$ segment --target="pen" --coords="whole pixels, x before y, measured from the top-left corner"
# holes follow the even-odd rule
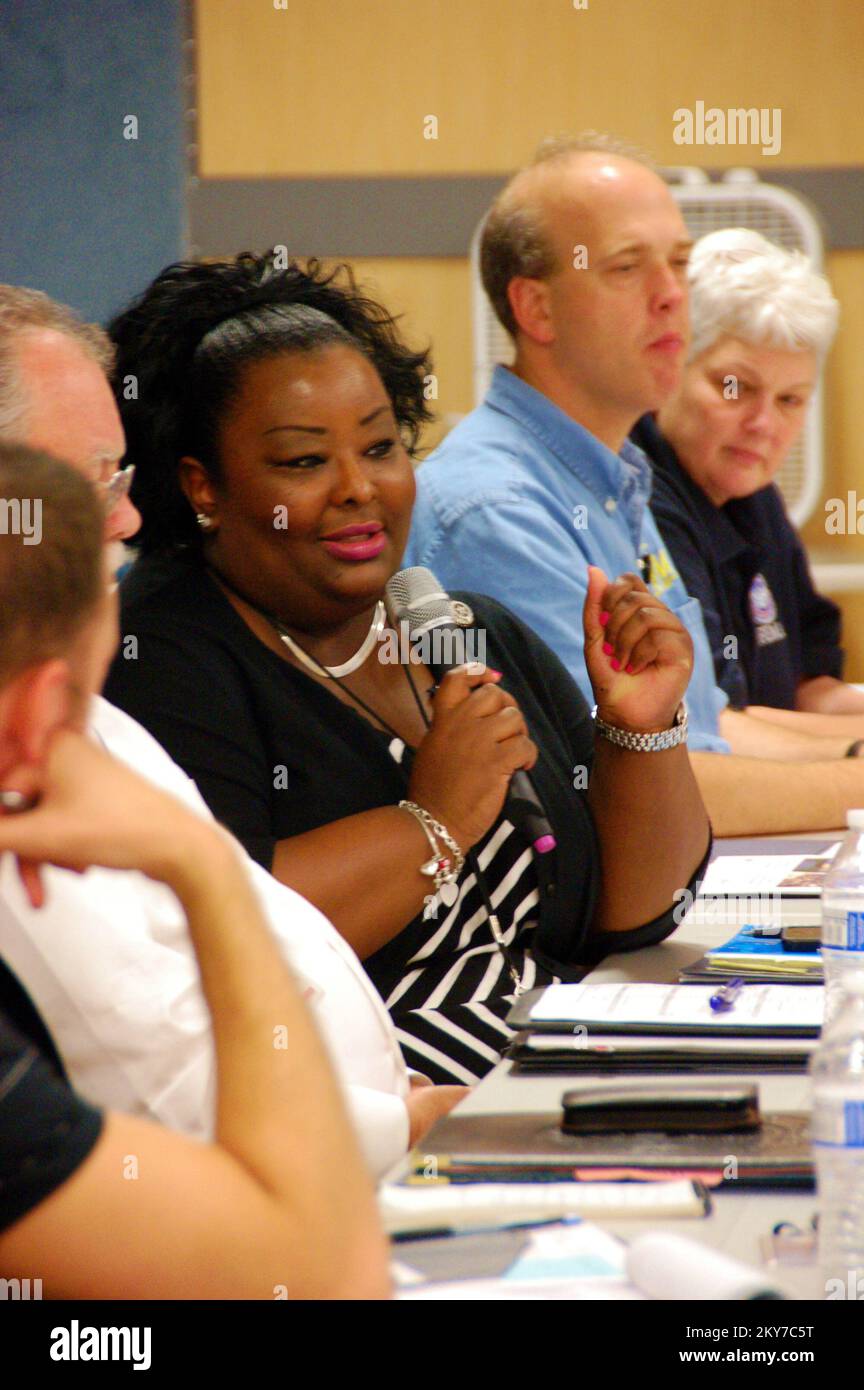
[[[709,999],[710,1008],[715,1012],[730,1011],[740,994],[745,982],[742,977],[737,977],[722,986]]]
[[[560,1225],[582,1225],[583,1217],[576,1213],[567,1213],[549,1217],[526,1217],[487,1226],[422,1228],[414,1230],[399,1231],[390,1235],[391,1242],[399,1244],[417,1240],[472,1236],[480,1236]]]

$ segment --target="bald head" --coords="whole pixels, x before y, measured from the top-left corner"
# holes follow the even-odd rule
[[[572,259],[575,245],[589,246],[587,238],[594,236],[598,219],[617,218],[634,195],[642,191],[661,201],[666,209],[677,210],[669,190],[647,160],[635,152],[621,153],[620,143],[600,136],[566,142],[548,141],[542,144],[534,161],[516,174],[499,194],[486,220],[480,250],[480,266],[483,285],[501,323],[515,339],[518,329],[508,292],[510,281],[518,277],[546,279]],[[566,227],[565,244],[561,244],[561,226]]]
[[[74,311],[38,290],[0,283],[0,439],[49,453],[74,467],[93,483],[105,482],[118,468],[126,449],[123,430],[108,378],[115,361],[114,346],[100,326],[82,321]],[[105,540],[117,543],[134,535],[140,525],[140,516],[125,495],[106,513]]]
[[[13,360],[18,386],[20,414],[7,435],[67,462],[94,483],[104,482],[119,468],[125,451],[125,438],[117,406],[102,365],[84,343],[55,328],[27,327],[21,331],[14,346]],[[105,540],[117,542],[136,534],[141,518],[126,496],[113,507],[106,518]]]
[[[686,266],[691,242],[680,211],[666,184],[647,164],[616,151],[567,147],[554,150],[517,174],[497,200],[486,223],[482,252],[484,283],[500,319],[516,341],[516,373],[616,450],[641,414],[658,408],[678,386],[687,338]]]
[[[103,369],[81,345],[63,333],[51,328],[25,329],[17,341],[16,360],[22,403],[22,424],[28,446],[53,454],[98,480],[106,463],[116,470],[125,450],[125,441],[115,401]]]

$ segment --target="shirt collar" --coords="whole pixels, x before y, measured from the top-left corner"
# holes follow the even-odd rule
[[[569,473],[575,476],[604,505],[611,495],[618,503],[633,493],[641,494],[646,504],[650,493],[651,469],[641,450],[627,439],[618,455],[545,396],[502,365],[496,365],[485,404],[516,421],[538,438]]]

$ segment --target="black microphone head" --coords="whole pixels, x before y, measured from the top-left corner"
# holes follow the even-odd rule
[[[386,585],[385,600],[389,617],[395,624],[404,621],[408,623],[409,631],[413,634],[446,624],[455,624],[456,620],[450,598],[431,571],[422,567],[411,567],[402,570],[393,575]]]

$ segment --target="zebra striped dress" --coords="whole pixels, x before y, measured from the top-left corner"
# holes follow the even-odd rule
[[[535,929],[539,896],[533,849],[506,818],[499,821],[475,849],[507,949],[506,958],[494,937],[474,872],[467,864],[457,882],[458,896],[449,908],[436,897],[433,913],[412,923],[400,937],[403,976],[384,996],[408,1065],[439,1083],[473,1084],[496,1064],[512,1033],[504,1021],[515,994],[508,961],[517,969],[524,990],[558,979],[531,959],[530,944]]]
[[[123,630],[139,637],[138,660],[115,660],[106,690],[107,696],[144,724],[192,777],[214,813],[264,867],[271,869],[277,845],[297,835],[410,797],[412,753],[391,748],[392,737],[259,640],[192,554],[139,559],[123,586]],[[456,593],[474,610],[476,628],[486,634],[486,660],[505,675],[506,688],[517,700],[540,755],[531,775],[559,845],[553,854],[535,857],[527,838],[502,816],[476,847],[509,953],[524,988],[551,982],[554,970],[577,979],[609,946],[593,933],[602,881],[601,855],[584,778],[593,760],[594,728],[586,702],[564,667],[535,634],[502,606],[480,595]],[[504,1021],[515,989],[507,963],[494,937],[469,863],[462,872],[456,901],[425,918],[422,911],[362,963],[389,1006],[410,1064],[439,1082],[469,1083],[492,1069],[510,1036]],[[670,910],[663,918],[614,939],[615,949],[652,944],[674,928]]]

